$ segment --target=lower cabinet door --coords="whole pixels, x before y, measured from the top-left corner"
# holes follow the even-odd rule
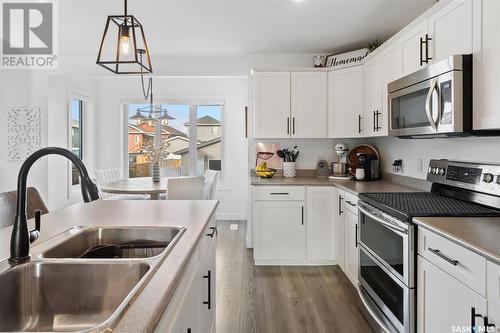
[[[304,201],[254,201],[254,222],[255,226],[254,245],[254,253],[255,261],[263,260],[274,261],[284,261],[305,260],[306,254],[305,210]]]
[[[307,245],[307,259],[311,261],[334,261],[336,254],[336,239],[335,235],[336,229],[335,223],[336,211],[336,188],[322,186],[324,187],[307,187],[306,204]]]
[[[484,332],[484,325],[482,316],[486,316],[487,304],[486,299],[436,266],[419,255],[417,261],[418,272],[417,299],[417,332],[421,333],[450,332],[471,332],[472,325],[480,326],[476,332]],[[477,316],[473,319],[472,315],[475,313]]]
[[[198,274],[198,282],[200,286],[201,294],[201,298],[198,303],[200,308],[200,332],[210,333],[215,331],[216,296],[216,271],[215,256],[216,242],[214,237],[206,249],[206,252],[200,254],[200,266]]]
[[[334,207],[336,208],[335,216],[336,234],[336,259],[339,266],[344,272],[346,271],[345,262],[345,216],[343,211],[344,195],[344,191],[337,190]]]
[[[358,274],[359,258],[357,244],[357,234],[358,216],[349,210],[344,210],[345,224],[345,272],[348,277],[355,286],[357,286],[358,280]]]

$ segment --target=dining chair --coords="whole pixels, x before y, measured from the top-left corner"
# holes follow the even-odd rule
[[[95,171],[95,182],[98,188],[100,198],[107,200],[146,200],[150,198],[147,195],[131,194],[113,194],[104,192],[100,189],[103,185],[123,179],[122,171],[118,168],[111,168],[107,169],[100,169]]]
[[[10,191],[8,192],[0,193],[0,228],[8,226],[14,223],[14,219],[16,214],[17,194],[17,191]],[[46,214],[49,212],[44,202],[36,188],[32,187],[27,187],[27,218],[29,219],[34,218],[36,210],[41,210],[42,214]]]
[[[167,200],[202,200],[205,181],[204,177],[186,177],[184,178],[173,178],[167,180]]]
[[[205,200],[215,200],[216,198],[218,185],[218,181],[220,173],[220,171],[218,171],[207,169],[204,174],[205,180],[204,191],[203,196]]]

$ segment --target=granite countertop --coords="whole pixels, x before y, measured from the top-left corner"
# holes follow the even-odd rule
[[[430,230],[467,248],[500,265],[500,217],[419,217],[412,220],[419,226]]]
[[[153,332],[156,326],[172,297],[193,252],[206,226],[215,212],[218,202],[205,200],[201,201],[163,201],[141,200],[119,200],[113,201],[99,200],[86,204],[80,203],[42,216],[40,238],[31,245],[34,253],[38,244],[75,226],[183,226],[187,229],[143,289],[129,305],[113,331],[124,333],[147,332]],[[12,226],[0,229],[0,261],[8,259]],[[30,219],[29,224],[30,229],[34,227],[34,222]]]
[[[350,192],[356,195],[360,193],[379,192],[417,192],[422,190],[408,186],[399,184],[385,180],[366,181],[344,180],[332,180],[327,178],[309,177],[296,177],[292,178],[278,177],[274,177],[269,179],[267,178],[251,177],[251,185],[256,186],[334,186],[346,191]]]

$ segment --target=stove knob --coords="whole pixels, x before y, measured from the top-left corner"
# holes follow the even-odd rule
[[[485,173],[483,176],[483,182],[487,183],[491,183],[493,181],[494,177],[491,173]]]
[[[499,186],[500,184],[500,175],[497,175],[496,178],[496,182]]]
[[[445,174],[445,169],[443,168],[439,168],[438,170],[438,174],[442,176],[443,175]]]

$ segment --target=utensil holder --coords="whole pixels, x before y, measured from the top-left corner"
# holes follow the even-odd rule
[[[283,162],[283,177],[292,178],[292,177],[296,177],[296,163],[294,162]]]

